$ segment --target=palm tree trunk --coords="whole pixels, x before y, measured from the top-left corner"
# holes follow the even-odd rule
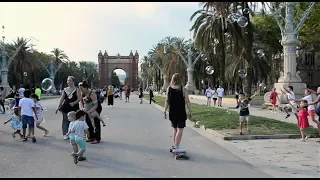
[[[224,32],[223,26],[221,23],[219,37],[221,43],[219,43],[220,45],[221,56],[220,65],[220,70],[221,68],[220,74],[220,78],[219,76],[220,80],[219,85],[223,86],[225,81],[225,70],[224,72],[225,66],[225,48],[224,35],[223,31]],[[222,22],[224,22],[224,19],[222,19]]]
[[[245,79],[246,88],[245,89],[245,93],[249,98],[251,95],[252,86],[253,78],[253,70],[252,55],[253,37],[253,28],[250,23],[248,23],[247,28],[246,26],[247,35],[244,31],[246,30],[242,30],[242,32],[245,38],[244,39],[245,47],[245,51],[244,56],[247,61],[248,65],[247,70],[247,75]],[[248,7],[248,3],[246,2],[242,2],[242,6],[244,10],[245,7]],[[248,22],[250,22],[250,19],[249,14],[243,14],[248,20]]]

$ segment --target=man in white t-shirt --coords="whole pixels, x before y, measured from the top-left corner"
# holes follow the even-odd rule
[[[218,90],[217,88],[218,100],[218,106],[222,107],[222,100],[224,93],[224,88],[220,87],[222,86],[220,84]]]
[[[19,97],[20,99],[24,98],[24,96],[25,88],[23,88],[22,84],[18,90]]]
[[[207,98],[207,106],[211,106],[211,100],[212,94],[212,90],[209,86],[207,90],[206,88],[205,95]]]
[[[292,113],[296,116],[298,122],[299,122],[299,118],[297,112],[297,107],[295,95],[293,91],[293,87],[291,86],[287,87],[289,88],[285,88],[281,89],[282,93],[286,94],[288,98],[289,103],[284,106],[283,109],[287,115],[285,118],[288,119],[286,118],[290,117],[290,114],[288,112],[289,109],[292,109]]]
[[[33,116],[34,114],[37,121],[38,119],[34,101],[30,98],[31,94],[31,92],[29,89],[24,91],[24,98],[22,98],[19,102],[19,114],[23,117],[21,117],[23,132],[23,141],[27,141],[26,132],[26,130],[28,126],[32,136],[32,141],[36,143],[36,139],[34,135],[34,123],[35,121]]]

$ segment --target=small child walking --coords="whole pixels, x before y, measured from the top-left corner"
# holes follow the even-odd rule
[[[250,97],[246,100],[245,98],[245,94],[244,93],[240,93],[239,96],[239,101],[240,115],[239,119],[240,123],[240,135],[243,135],[242,131],[243,127],[243,122],[246,118],[247,124],[247,130],[249,134],[250,132],[250,112],[249,114],[250,101],[251,101],[253,97],[257,95],[256,91],[255,94]]]
[[[303,142],[308,139],[306,131],[310,126],[308,120],[308,104],[307,100],[303,100],[300,102],[299,111],[299,124],[298,124],[300,129],[301,137],[302,137],[301,140]]]
[[[11,121],[11,127],[15,132],[12,133],[12,137],[15,138],[17,133],[18,134],[19,134],[21,139],[22,137],[23,139],[23,135],[21,134],[22,124],[21,117],[20,119],[18,107],[14,107],[14,112],[12,116],[8,121],[4,122],[4,124],[6,124]]]
[[[42,130],[44,131],[44,135],[42,136],[47,136],[49,132],[47,129],[42,126],[39,125],[43,122],[43,108],[40,102],[40,100],[37,94],[32,94],[31,97],[35,104],[35,108],[38,119],[35,123],[37,128]],[[30,136],[30,131],[29,134],[28,136]]]
[[[76,112],[74,111],[70,111],[67,115],[69,121],[70,121],[68,129],[68,133],[66,135],[69,137],[70,141],[71,146],[72,144],[73,152],[69,155],[73,155],[77,153],[78,151],[78,147],[75,141],[75,134],[72,132],[71,131],[73,127],[75,122],[76,122]]]
[[[75,114],[77,120],[72,127],[70,132],[75,134],[75,141],[80,151],[71,155],[76,156],[75,160],[76,159],[78,161],[82,161],[86,160],[86,156],[85,158],[83,155],[86,150],[86,143],[83,139],[84,135],[84,133],[89,134],[88,128],[89,128],[87,124],[84,120],[85,120],[86,113],[84,111],[80,110],[78,110]]]

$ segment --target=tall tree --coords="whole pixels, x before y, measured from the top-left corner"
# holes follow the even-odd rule
[[[17,37],[17,39],[11,44],[9,44],[8,49],[7,49],[10,54],[11,51],[11,53],[15,52],[18,48],[20,48],[17,54],[12,61],[10,65],[9,70],[14,70],[12,71],[16,73],[13,73],[11,79],[13,79],[17,88],[18,87],[22,84],[27,83],[27,78],[29,78],[31,73],[28,73],[29,72],[35,72],[35,68],[33,59],[31,57],[31,53],[29,52],[29,48],[28,41],[26,38],[22,37]],[[24,72],[28,72],[27,73],[27,75],[29,74],[29,77],[24,77]]]
[[[121,83],[119,78],[117,74],[114,72],[112,72],[111,83],[112,86],[115,87],[120,87]]]

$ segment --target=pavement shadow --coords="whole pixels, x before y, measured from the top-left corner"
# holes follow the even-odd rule
[[[122,149],[134,151],[145,154],[149,154],[153,155],[157,157],[163,157],[167,158],[168,157],[174,159],[174,157],[172,153],[170,153],[168,149],[150,148],[152,147],[141,146],[129,144],[110,141],[106,142],[98,144],[97,143],[97,147],[93,146],[90,146],[90,148],[100,148],[98,149],[110,148],[119,150]],[[221,159],[215,158],[213,153],[213,157],[210,157],[202,155],[198,153],[188,151],[187,153],[189,157],[188,162],[201,163],[205,163],[209,165],[215,164],[237,164],[242,166],[251,167],[251,168],[254,166],[249,163],[240,159],[238,160],[231,160]]]
[[[117,172],[123,174],[128,174],[139,177],[150,177],[150,174],[155,174],[154,170],[144,168],[136,164],[135,164],[128,162],[123,162],[119,161],[112,157],[108,156],[103,156],[103,157],[95,155],[90,154],[90,156],[88,153],[87,159],[86,161],[78,162],[77,166],[84,167],[90,169],[106,169]]]
[[[162,155],[164,155],[163,156],[167,154],[165,149],[153,148],[149,147],[136,145],[123,143],[110,141],[102,142],[102,141],[98,144],[97,144],[91,147],[90,148],[94,149],[96,145],[97,145],[97,148],[109,148],[118,149],[116,150],[122,149],[139,152],[145,154],[149,154],[157,156]],[[169,150],[166,151],[169,152]]]

